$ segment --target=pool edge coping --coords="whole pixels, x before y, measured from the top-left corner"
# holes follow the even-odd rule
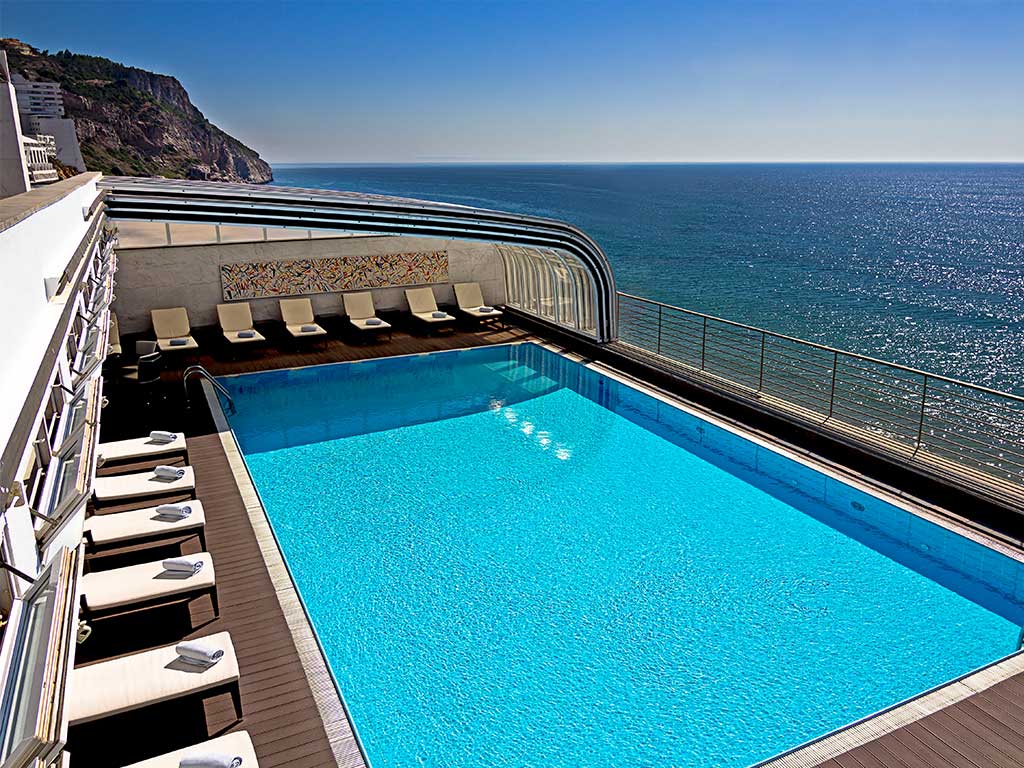
[[[879,711],[750,766],[750,768],[813,768],[866,744],[870,743],[967,699],[1024,672],[1024,651],[1018,651],[1008,656]]]
[[[219,438],[258,544],[262,558],[300,660],[336,763],[341,768],[354,768],[360,764],[352,760],[352,744],[366,768],[373,768],[337,681],[331,670],[324,651],[283,554],[264,506],[248,470],[236,438],[211,383],[204,379],[202,387]]]

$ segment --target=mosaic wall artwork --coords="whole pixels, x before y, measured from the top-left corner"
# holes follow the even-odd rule
[[[230,263],[220,265],[222,294],[225,301],[313,294],[375,288],[442,283],[448,282],[449,266],[447,250],[438,251],[356,256],[330,257],[281,261]]]

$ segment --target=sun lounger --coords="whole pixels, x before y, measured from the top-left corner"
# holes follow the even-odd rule
[[[326,335],[326,331],[319,325],[315,321],[311,303],[307,297],[298,299],[283,299],[279,301],[281,316],[289,333],[295,338],[314,337]]]
[[[187,457],[187,448],[184,433],[174,433],[175,437],[174,441],[161,441],[155,440],[148,436],[104,443],[98,445],[99,466],[108,467],[123,463],[147,460],[165,460],[170,456],[178,456]]]
[[[232,757],[241,758],[241,768],[258,768],[258,764],[255,750],[248,732],[243,730],[232,733],[182,749],[132,764],[124,768],[179,768],[182,760],[189,757],[211,754],[220,754]]]
[[[200,500],[191,500],[184,503],[192,510],[187,517],[177,517],[159,513],[156,506],[110,514],[93,515],[85,519],[83,533],[88,547],[93,550],[129,542],[133,543],[192,534],[198,536],[201,548],[206,551],[205,526],[205,511]]]
[[[80,581],[80,587],[83,618],[92,620],[178,602],[188,601],[206,594],[211,596],[215,615],[219,615],[213,560],[209,553],[203,552],[186,558],[203,564],[198,572],[167,570],[162,560],[97,572],[84,574]]]
[[[225,338],[232,344],[244,344],[265,341],[265,337],[255,330],[252,318],[250,305],[246,302],[226,304],[217,304],[217,311],[220,325]]]
[[[76,725],[127,712],[151,705],[202,693],[211,694],[231,692],[237,719],[242,718],[238,665],[229,632],[221,632],[201,639],[205,644],[223,649],[225,655],[215,664],[205,667],[185,662],[172,645],[73,669],[69,677],[69,692],[66,709],[70,725]]]
[[[478,283],[462,283],[453,285],[459,310],[470,317],[482,322],[493,321],[503,322],[501,318],[503,314],[500,310],[485,304],[481,289]]]
[[[347,293],[343,295],[344,308],[351,324],[361,333],[368,334],[387,332],[390,338],[391,332],[391,325],[381,320],[376,315],[373,299],[371,292],[360,292],[358,293]]]
[[[186,351],[198,349],[198,345],[192,337],[187,311],[181,307],[152,310],[151,315],[153,327],[159,349],[164,352],[177,351]]]
[[[444,312],[439,312],[433,292],[429,286],[423,287],[405,290],[406,297],[412,316],[424,323],[429,327],[440,327],[449,326],[456,321],[454,317]]]
[[[98,477],[93,481],[93,488],[96,501],[102,503],[137,497],[176,494],[193,491],[195,487],[195,478],[193,468],[189,466],[181,468],[185,471],[182,477],[176,480],[167,480],[157,477],[153,471],[147,471],[121,475]]]

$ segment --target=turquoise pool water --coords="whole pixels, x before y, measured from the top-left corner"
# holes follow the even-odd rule
[[[741,768],[1011,653],[1024,617],[1024,578],[1018,563],[536,346],[527,344],[224,378],[239,410],[229,419],[374,768],[406,766],[668,766]]]

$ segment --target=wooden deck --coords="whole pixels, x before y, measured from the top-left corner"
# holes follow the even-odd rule
[[[392,341],[357,346],[335,339],[298,349],[280,340],[236,360],[219,344],[214,331],[200,329],[196,336],[207,352],[169,368],[156,408],[140,407],[135,389],[126,385],[108,387],[112,404],[103,414],[103,440],[139,435],[151,429],[186,430],[191,460],[197,473],[197,492],[207,507],[209,548],[216,561],[222,616],[213,621],[208,599],[202,598],[189,610],[164,609],[133,620],[114,620],[97,624],[93,637],[78,651],[83,663],[225,629],[231,631],[239,655],[244,721],[235,724],[227,695],[199,704],[196,700],[165,704],[115,719],[73,728],[68,745],[77,765],[118,766],[232,730],[247,729],[252,735],[262,768],[287,765],[302,768],[339,764],[326,735],[316,704],[219,438],[202,397],[195,396],[187,411],[179,380],[183,363],[196,362],[218,375],[364,359],[525,340],[536,337],[515,327],[504,330],[463,330],[451,335],[425,338],[396,331]],[[812,754],[794,753],[765,765],[782,768],[1021,768],[1024,764],[1024,671],[879,735],[880,731],[850,747],[815,760]],[[112,553],[102,567],[140,561],[139,553],[130,550]],[[355,768],[364,764],[354,748],[341,764]],[[185,542],[185,551],[199,551],[195,539]],[[163,555],[161,550],[151,549],[152,560]]]
[[[216,328],[199,328],[193,333],[201,349],[200,354],[177,356],[173,353],[163,355],[170,372],[188,364],[199,364],[216,376],[283,368],[298,367],[481,346],[530,339],[529,332],[511,325],[501,328],[469,328],[461,326],[453,332],[426,336],[396,328],[390,340],[386,336],[379,340],[360,343],[347,339],[339,319],[318,318],[330,332],[321,342],[314,339],[295,340],[283,337],[274,323],[256,326],[268,339],[268,343],[246,347],[229,346]],[[124,349],[132,348],[136,337],[125,336]]]

